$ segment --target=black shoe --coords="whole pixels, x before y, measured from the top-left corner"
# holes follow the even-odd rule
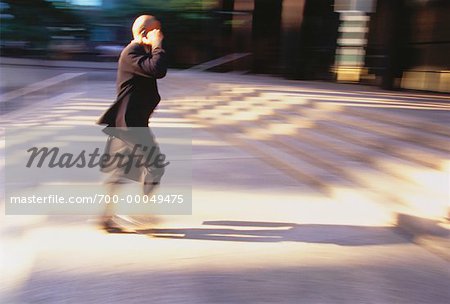
[[[103,221],[101,224],[101,228],[107,232],[110,233],[133,233],[136,231],[131,231],[125,227],[118,224],[112,219],[110,219]]]

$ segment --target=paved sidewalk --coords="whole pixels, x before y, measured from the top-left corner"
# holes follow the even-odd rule
[[[161,216],[162,222],[150,232],[138,235],[128,234],[109,235],[97,230],[90,217],[58,216],[5,216],[1,233],[6,273],[0,285],[4,303],[326,303],[446,303],[450,301],[450,262],[417,245],[395,227],[391,211],[397,204],[381,195],[382,201],[364,195],[374,192],[370,187],[356,186],[346,179],[351,173],[372,182],[385,173],[367,165],[355,173],[350,160],[356,150],[368,157],[353,136],[347,139],[349,148],[333,156],[345,170],[323,162],[325,155],[305,135],[309,130],[322,139],[333,137],[314,129],[300,128],[303,137],[298,137],[297,128],[323,116],[338,119],[342,109],[334,103],[354,103],[374,106],[387,103],[403,113],[410,106],[415,110],[429,111],[422,126],[429,126],[433,137],[445,136],[432,128],[449,114],[446,96],[424,96],[417,94],[386,96],[381,92],[364,92],[362,87],[285,81],[271,78],[184,72],[174,72],[160,82],[162,102],[151,121],[152,128],[193,128],[193,216]],[[76,84],[51,100],[43,100],[37,108],[24,107],[2,118],[3,126],[30,126],[49,125],[73,128],[91,124],[114,99],[114,82],[86,78],[90,80]],[[377,152],[370,156],[371,164],[389,161],[404,169],[412,162],[415,168],[439,179],[443,173],[436,167],[399,158]],[[436,148],[431,140],[429,146],[419,147],[410,142],[403,144],[433,156],[433,166],[445,152]],[[416,116],[401,114],[396,130],[417,136],[426,130],[401,129],[401,124]],[[315,151],[319,157],[307,157],[316,154],[292,150],[297,143],[305,151]],[[279,144],[281,140],[292,144],[291,148]],[[383,131],[383,124],[372,127]],[[411,186],[396,179],[400,186]],[[372,134],[370,143],[378,143]],[[165,138],[158,138],[163,146]]]

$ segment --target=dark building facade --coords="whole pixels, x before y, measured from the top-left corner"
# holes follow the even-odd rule
[[[366,60],[366,64],[369,68],[369,73],[375,76],[376,83],[387,89],[404,88],[443,92],[450,92],[450,0],[431,0],[427,1],[413,0],[378,0],[375,13],[371,17]]]
[[[229,52],[251,52],[251,60],[248,66],[238,66],[254,73],[265,73],[282,75],[288,78],[297,79],[323,80],[360,83],[378,85],[386,89],[396,89],[403,88],[443,92],[450,92],[450,28],[449,24],[450,8],[450,1],[446,0],[314,0],[224,0],[217,4],[224,11],[229,12],[229,25],[227,33],[232,35]]]

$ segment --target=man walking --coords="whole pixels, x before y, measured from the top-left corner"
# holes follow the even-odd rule
[[[150,151],[152,147],[159,152],[159,148],[151,131],[148,127],[148,120],[161,99],[157,87],[157,79],[163,78],[167,71],[166,55],[162,45],[163,35],[160,29],[160,22],[150,15],[142,15],[135,20],[132,27],[133,39],[122,51],[119,60],[117,76],[117,97],[113,105],[98,119],[98,124],[108,125],[105,133],[110,135],[108,139],[105,153],[111,155],[119,153],[131,155],[130,159],[135,158],[136,147],[145,144]],[[102,170],[111,174],[107,182],[109,194],[114,195],[120,185],[130,180],[138,181],[143,183],[144,194],[148,195],[159,182],[164,172],[164,168],[142,167],[133,167],[133,172],[126,172],[121,168],[114,165]],[[104,229],[110,232],[120,232],[122,227],[114,219],[114,213],[113,204],[108,204],[101,220]],[[132,140],[133,137],[138,137],[138,141]],[[141,151],[142,156],[146,153],[141,150]],[[132,128],[125,130],[121,128]]]

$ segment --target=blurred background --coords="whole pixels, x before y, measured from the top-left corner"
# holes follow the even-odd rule
[[[62,60],[116,61],[122,47],[131,40],[130,27],[137,15],[148,13],[157,16],[163,23],[166,35],[165,46],[170,56],[171,67],[186,68],[228,55],[235,55],[208,67],[215,71],[240,71],[244,73],[273,74],[292,79],[350,82],[381,86],[385,89],[396,89],[401,88],[442,92],[450,92],[450,28],[447,23],[450,12],[450,2],[445,0],[225,0],[32,0],[5,0],[0,2],[1,18],[1,55],[6,56]]]
[[[450,94],[450,0],[0,0],[0,303],[93,303],[204,303],[373,304],[450,303]],[[108,234],[98,228],[96,216],[61,214],[5,215],[9,205],[4,191],[12,184],[31,193],[44,193],[54,185],[82,194],[104,191],[103,176],[71,173],[71,181],[64,181],[65,172],[32,180],[24,174],[16,174],[23,183],[8,180],[9,164],[20,165],[16,152],[31,141],[10,131],[20,127],[32,132],[35,142],[69,142],[79,148],[92,145],[104,146],[104,136],[82,135],[81,128],[98,128],[95,122],[116,98],[117,59],[123,47],[130,43],[133,19],[142,14],[152,14],[162,21],[170,67],[166,77],[157,81],[162,100],[149,123],[164,154],[183,142],[191,154],[176,160],[190,178],[187,187],[192,190],[192,215],[161,215],[136,233]],[[169,177],[170,165],[162,182]]]

